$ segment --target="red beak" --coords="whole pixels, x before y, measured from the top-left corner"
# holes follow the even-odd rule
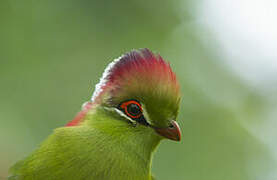
[[[154,127],[155,131],[160,135],[166,138],[176,141],[180,141],[181,139],[181,134],[179,126],[177,122],[173,120],[172,119],[171,124],[169,127],[163,128]]]

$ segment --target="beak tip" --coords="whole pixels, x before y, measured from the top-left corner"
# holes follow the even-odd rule
[[[175,129],[176,137],[175,141],[181,141],[181,133],[180,128],[177,122],[173,120],[171,122],[173,126],[173,129]]]
[[[176,141],[181,141],[181,133],[180,128],[177,122],[172,120],[171,122],[171,126],[166,128],[155,128],[155,131],[160,135],[166,138]]]

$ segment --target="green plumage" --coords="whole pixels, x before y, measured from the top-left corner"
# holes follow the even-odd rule
[[[98,106],[95,110],[91,110],[87,115],[84,122],[79,126],[58,128],[54,132],[33,154],[24,160],[17,163],[11,170],[13,176],[9,179],[104,179],[135,179],[133,180],[151,179],[150,170],[153,152],[161,139],[153,130],[142,125],[133,126],[121,117],[115,112],[110,111]]]
[[[15,164],[10,170],[11,175],[8,179],[25,180],[39,180],[44,179],[59,180],[64,179],[68,180],[72,179],[113,180],[152,180],[151,169],[153,154],[161,139],[165,138],[180,141],[180,130],[175,120],[178,113],[180,97],[179,88],[175,75],[171,70],[170,66],[163,61],[160,57],[156,58],[147,48],[140,51],[133,51],[127,54],[107,68],[100,82],[96,87],[96,92],[92,99],[83,110],[76,120],[66,126],[57,129],[42,143],[38,149],[25,159]],[[128,105],[121,106],[123,102]]]

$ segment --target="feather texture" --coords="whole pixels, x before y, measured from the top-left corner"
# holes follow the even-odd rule
[[[24,180],[50,179],[53,180],[67,179],[118,180],[152,180],[151,170],[152,160],[154,151],[163,137],[157,134],[154,129],[149,126],[138,123],[134,126],[129,118],[117,108],[120,103],[129,99],[135,99],[141,103],[148,122],[157,127],[169,127],[169,123],[177,117],[180,99],[179,86],[175,75],[168,64],[158,55],[154,55],[149,49],[144,49],[137,51],[132,51],[122,56],[110,64],[106,69],[100,81],[97,85],[91,101],[84,104],[82,111],[70,122],[64,127],[56,129],[40,146],[37,150],[23,160],[18,162],[10,169],[11,175],[9,179]]]
[[[118,95],[121,93],[128,94],[128,91],[136,90],[140,92],[145,89],[154,91],[158,95],[162,96],[166,94],[170,94],[177,102],[180,97],[179,85],[175,74],[168,63],[164,61],[160,55],[156,55],[152,53],[149,49],[145,48],[138,51],[134,50],[118,58],[108,65],[104,72],[100,81],[96,86],[95,92],[92,97],[92,101],[96,101],[102,98],[105,93],[111,93],[111,96]]]
[[[151,129],[142,126],[135,128],[124,121],[116,120],[110,117],[122,118],[114,112],[108,112],[104,109],[100,107],[88,112],[85,118],[86,119],[80,126],[64,127],[56,129],[40,147],[33,154],[22,161],[18,162],[11,170],[12,175],[9,179],[98,179],[111,179],[115,180],[128,179],[140,180],[145,179],[151,179],[150,170],[153,150],[157,147],[160,139]],[[133,133],[134,129],[137,133]]]

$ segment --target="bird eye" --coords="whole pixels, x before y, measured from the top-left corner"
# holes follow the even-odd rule
[[[120,108],[125,111],[123,112],[130,117],[130,118],[135,119],[139,118],[142,114],[142,109],[140,103],[136,102],[138,101],[131,100],[129,101],[128,101],[121,103]]]
[[[127,106],[127,110],[129,114],[130,113],[132,116],[136,116],[140,114],[141,113],[140,108],[137,104],[130,104]]]

